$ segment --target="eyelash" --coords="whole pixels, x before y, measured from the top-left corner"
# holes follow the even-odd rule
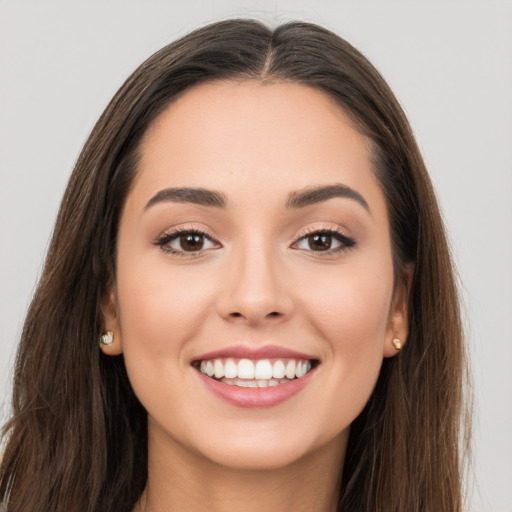
[[[186,235],[197,235],[215,244],[219,244],[213,238],[203,231],[195,228],[178,228],[170,232],[165,233],[152,243],[161,248],[165,253],[181,257],[193,257],[198,256],[202,253],[203,249],[200,249],[196,251],[177,250],[169,246],[170,243],[179,238]]]
[[[196,235],[202,237],[212,243],[220,245],[215,239],[203,231],[195,228],[179,228],[171,232],[165,233],[152,243],[154,245],[160,247],[165,253],[181,257],[196,257],[202,254],[205,249],[200,248],[196,251],[177,250],[169,246],[170,243],[183,236],[188,235]],[[340,243],[340,246],[333,249],[329,249],[317,251],[312,250],[302,249],[308,252],[317,253],[316,256],[333,255],[352,249],[357,244],[356,240],[344,234],[339,230],[331,228],[321,228],[317,229],[307,230],[297,241],[292,244],[292,248],[308,238],[317,235],[325,235],[331,237]],[[299,247],[294,248],[301,250]]]
[[[311,250],[307,251],[313,253],[317,256],[324,256],[335,255],[352,249],[357,243],[355,239],[346,235],[336,228],[329,227],[323,227],[325,228],[306,230],[292,246],[313,236],[318,235],[327,235],[340,243],[340,246],[336,248],[317,251]]]

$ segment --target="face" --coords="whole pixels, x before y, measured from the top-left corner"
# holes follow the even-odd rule
[[[173,102],[154,123],[143,140],[141,161],[120,219],[116,283],[105,303],[105,327],[115,332],[115,344],[106,352],[124,354],[128,374],[135,393],[148,412],[150,445],[170,454],[187,453],[225,466],[253,468],[283,467],[320,450],[343,450],[351,424],[367,402],[378,376],[383,357],[395,354],[392,338],[405,338],[407,330],[404,301],[395,291],[388,216],[385,201],[369,159],[367,139],[354,130],[344,112],[324,93],[292,82],[263,85],[255,81],[212,83],[195,87]]]

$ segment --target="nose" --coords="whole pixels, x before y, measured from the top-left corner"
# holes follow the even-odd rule
[[[288,318],[292,312],[293,306],[289,283],[279,257],[270,250],[260,246],[241,251],[230,260],[227,279],[223,283],[222,290],[219,295],[217,301],[219,313],[224,319],[252,326],[276,322]]]

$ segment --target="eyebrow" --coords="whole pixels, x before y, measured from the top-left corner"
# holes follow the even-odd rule
[[[307,189],[307,190],[299,192],[292,192],[288,197],[286,204],[286,208],[301,208],[322,202],[335,197],[351,199],[356,201],[358,203],[366,210],[371,213],[368,203],[360,193],[353,189],[345,185],[339,184],[333,184],[335,185],[321,186]]]
[[[368,203],[360,193],[346,185],[336,184],[335,185],[321,186],[302,191],[293,192],[289,194],[286,204],[286,208],[295,209],[302,208],[328,200],[335,197],[346,198],[354,200],[362,206],[371,214]],[[180,187],[182,188],[169,188],[160,191],[149,200],[144,209],[145,210],[158,203],[165,202],[190,203],[204,206],[223,208],[227,207],[227,198],[223,193],[216,191],[200,188]]]
[[[149,200],[144,209],[145,210],[158,203],[165,202],[191,203],[199,205],[212,207],[225,208],[227,204],[226,196],[220,192],[218,192],[202,188],[191,188],[186,187],[182,188],[169,188],[160,191]]]

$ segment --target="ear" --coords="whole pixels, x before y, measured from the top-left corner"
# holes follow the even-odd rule
[[[394,345],[394,340],[399,339],[402,349],[406,342],[409,331],[408,310],[409,298],[414,271],[414,263],[407,263],[402,270],[402,275],[397,278],[393,299],[389,315],[388,327],[386,331],[386,336],[383,353],[384,357],[391,357],[397,354],[401,349]]]
[[[101,304],[101,310],[103,321],[104,331],[113,331],[113,341],[111,345],[101,345],[100,348],[106,355],[118,355],[123,352],[122,345],[122,341],[116,297],[113,289],[110,287]]]

